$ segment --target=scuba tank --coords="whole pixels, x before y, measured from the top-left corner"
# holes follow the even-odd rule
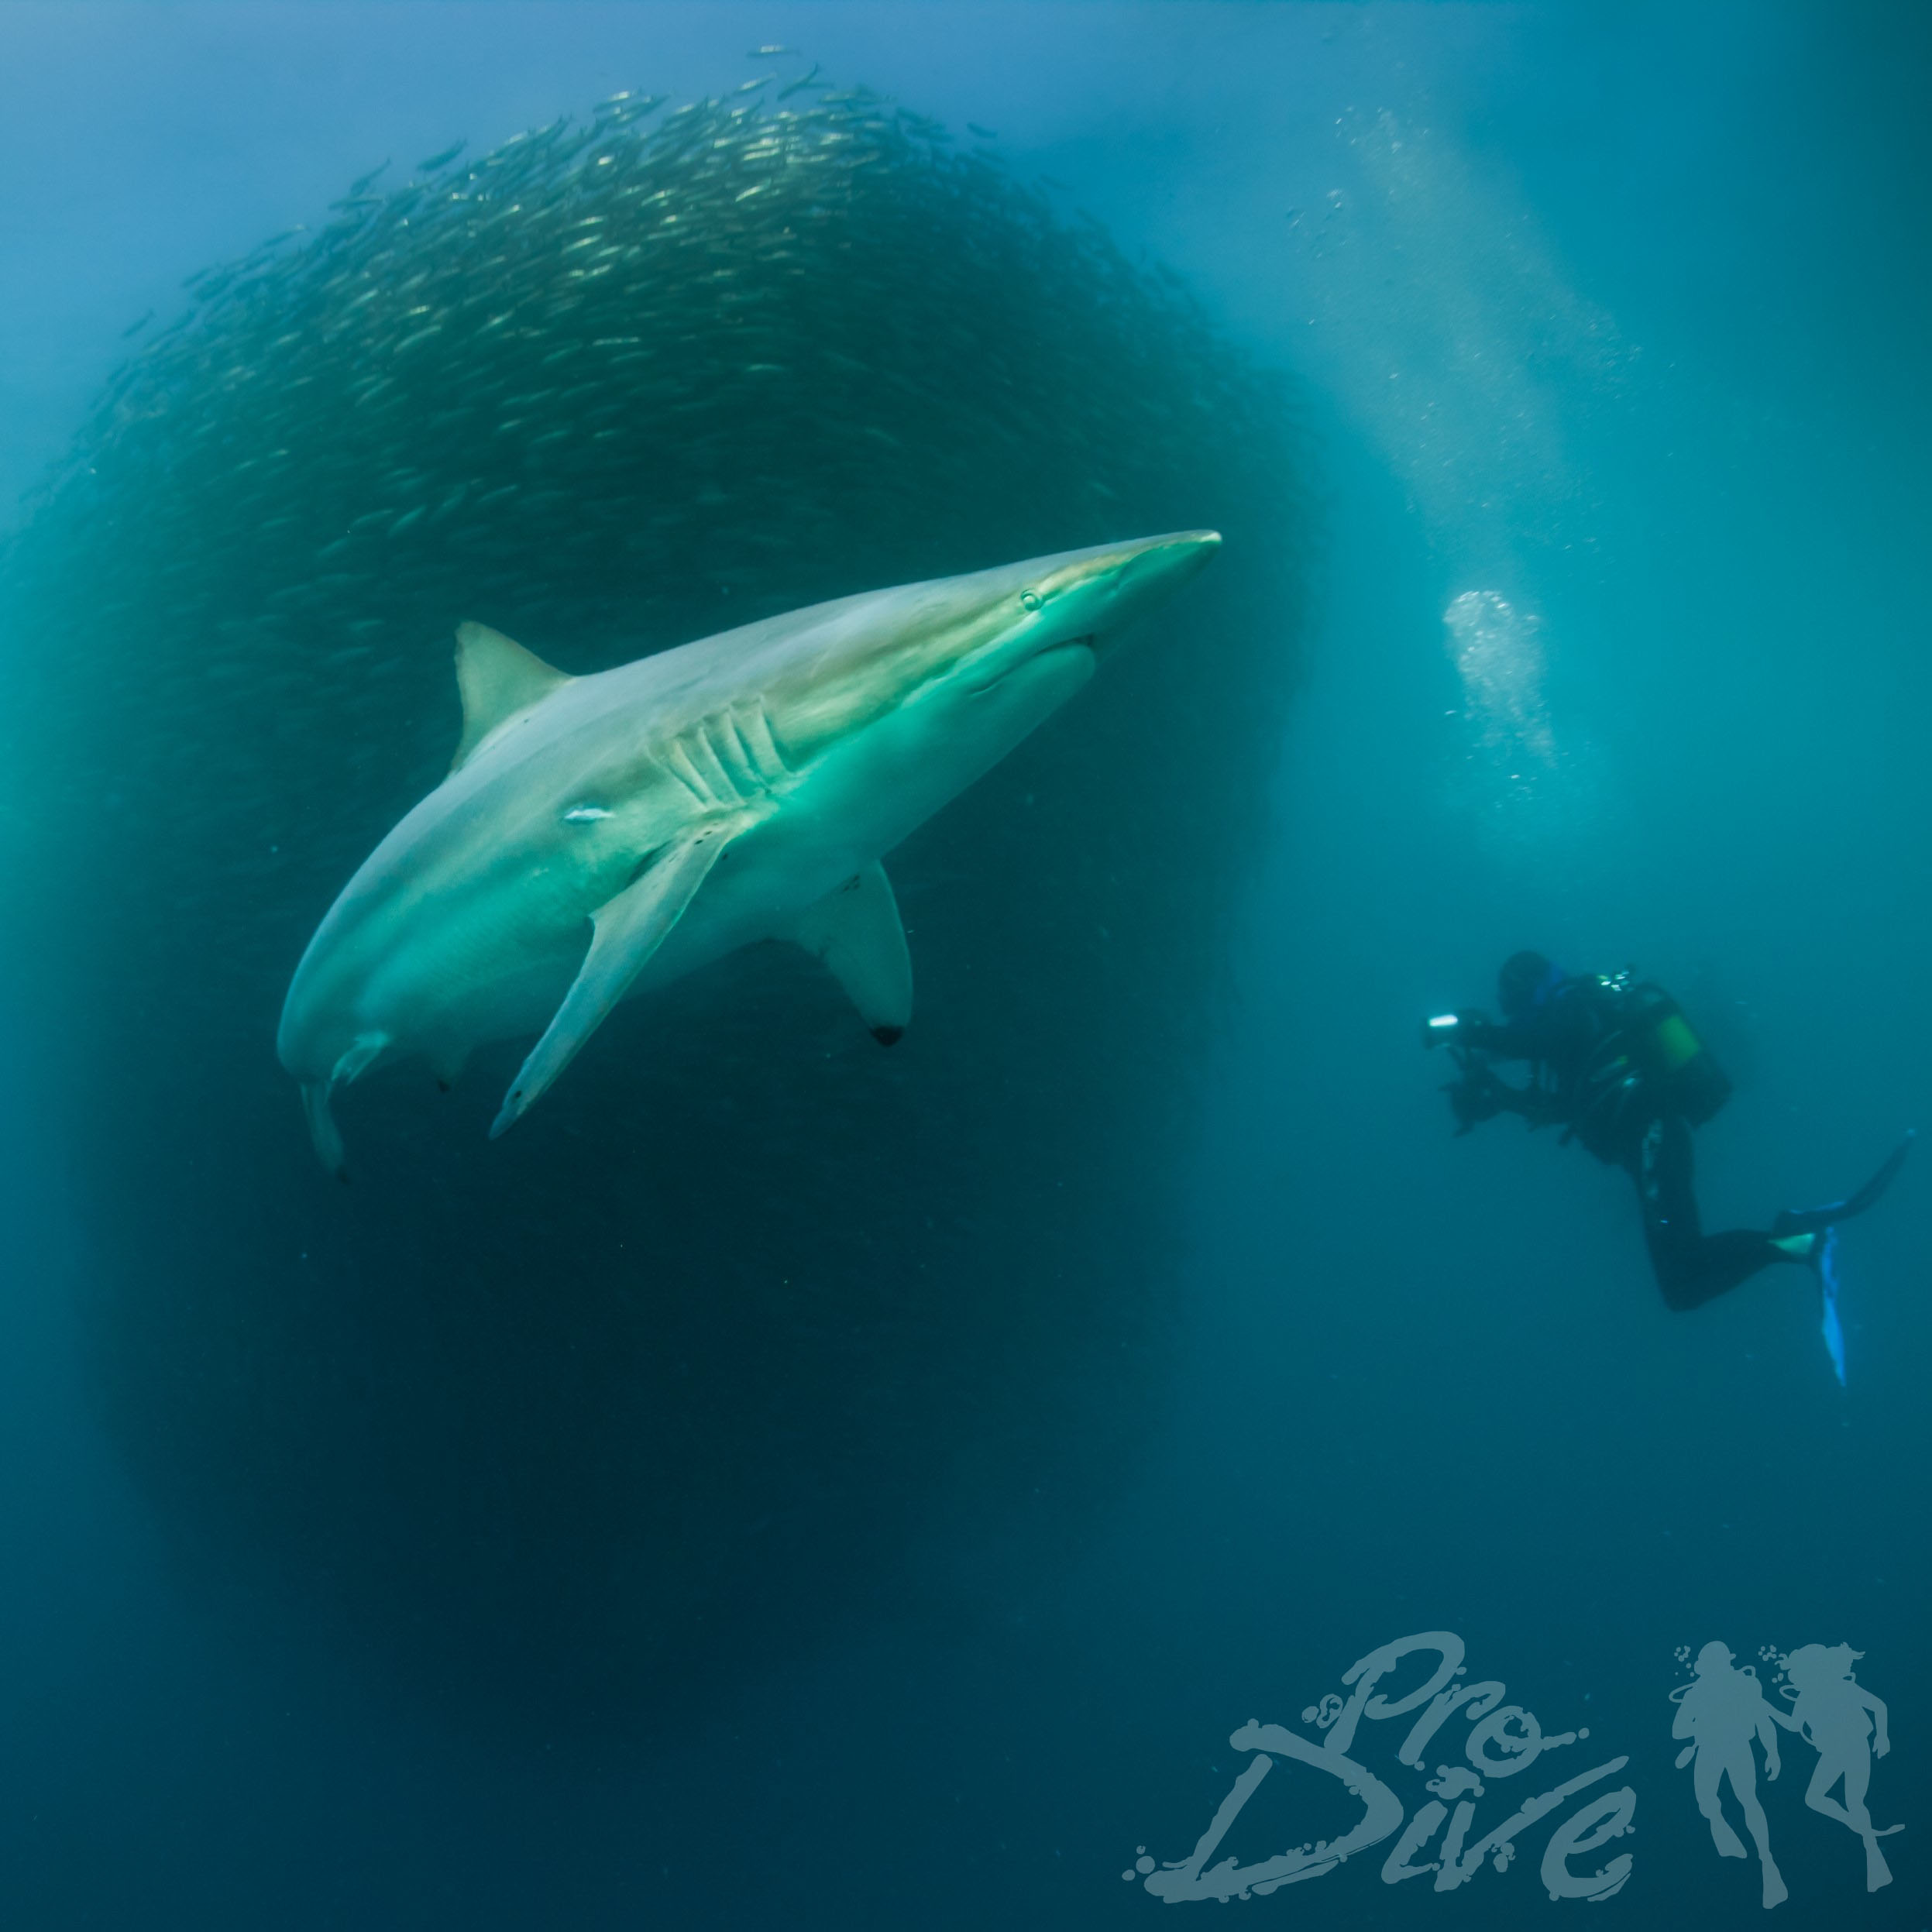
[[[1597,976],[1596,984],[1617,1016],[1617,1043],[1632,1074],[1666,1111],[1679,1116],[1693,1126],[1702,1126],[1714,1116],[1731,1096],[1733,1085],[1701,1042],[1675,999],[1655,982],[1637,980],[1632,968],[1618,974]]]

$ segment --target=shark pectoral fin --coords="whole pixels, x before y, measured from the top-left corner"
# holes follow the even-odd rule
[[[903,927],[890,883],[882,865],[875,861],[807,909],[779,934],[820,958],[850,997],[867,1026],[883,1044],[891,1045],[902,1036],[912,1016],[912,972]]]
[[[459,770],[486,738],[511,718],[541,702],[555,690],[574,681],[508,638],[483,625],[466,621],[457,627],[456,670],[463,713],[462,731],[450,769]]]
[[[326,1171],[338,1179],[347,1180],[345,1149],[329,1105],[333,1081],[304,1082],[300,1089],[316,1154]]]
[[[492,1140],[500,1136],[536,1102],[619,1001],[676,923],[733,838],[757,820],[748,813],[713,821],[666,849],[636,881],[593,914],[593,936],[580,971],[545,1032],[523,1064],[490,1130]]]

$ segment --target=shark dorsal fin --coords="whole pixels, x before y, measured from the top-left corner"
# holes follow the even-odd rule
[[[483,741],[511,718],[528,710],[572,679],[504,634],[480,624],[465,622],[456,629],[456,670],[463,713],[462,732],[451,769],[460,769]]]

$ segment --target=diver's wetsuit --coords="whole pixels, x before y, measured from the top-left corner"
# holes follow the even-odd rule
[[[1690,1309],[1729,1291],[1762,1269],[1795,1257],[1766,1233],[1741,1230],[1703,1234],[1695,1198],[1691,1128],[1681,1115],[1666,1108],[1624,1055],[1617,998],[1591,978],[1569,978],[1559,983],[1534,1012],[1501,1024],[1477,1020],[1466,1027],[1468,1044],[1496,1057],[1529,1061],[1532,1080],[1526,1090],[1494,1081],[1487,1091],[1497,1109],[1521,1113],[1534,1124],[1562,1124],[1601,1160],[1624,1167],[1637,1184],[1648,1251],[1664,1300],[1672,1309]]]

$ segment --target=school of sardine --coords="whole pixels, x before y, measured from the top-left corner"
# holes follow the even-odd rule
[[[966,138],[799,64],[686,106],[630,93],[496,146],[371,170],[318,220],[193,277],[179,318],[136,325],[130,353],[0,559],[0,615],[17,670],[0,729],[18,984],[67,1095],[101,1304],[90,1330],[109,1417],[147,1485],[205,1532],[265,1552],[431,1680],[507,1700],[544,1657],[541,1703],[642,1708],[701,1637],[771,1655],[889,1553],[933,1494],[1035,1495],[1050,1466],[1099,1487],[1142,1422],[1181,1186],[1172,1167],[1219,954],[1287,696],[1303,517],[1284,387],[1238,352],[1179,284],[1011,176],[981,128]],[[421,1134],[374,1079],[355,1096],[371,1175],[410,1175],[407,1209],[382,1183],[325,1189],[290,1122],[272,1044],[278,1001],[310,930],[376,837],[446,770],[458,730],[449,638],[471,619],[591,671],[820,600],[1141,534],[1214,526],[1230,558],[1171,648],[1140,653],[1054,730],[1050,766],[1011,759],[895,862],[895,884],[932,971],[917,1044],[852,1059],[842,1013],[816,1048],[795,1012],[821,990],[757,957],[655,1013],[647,1079],[618,1041],[579,1071],[575,1102],[477,1159],[485,1123]],[[1020,837],[1046,859],[1002,868],[993,848]]]

